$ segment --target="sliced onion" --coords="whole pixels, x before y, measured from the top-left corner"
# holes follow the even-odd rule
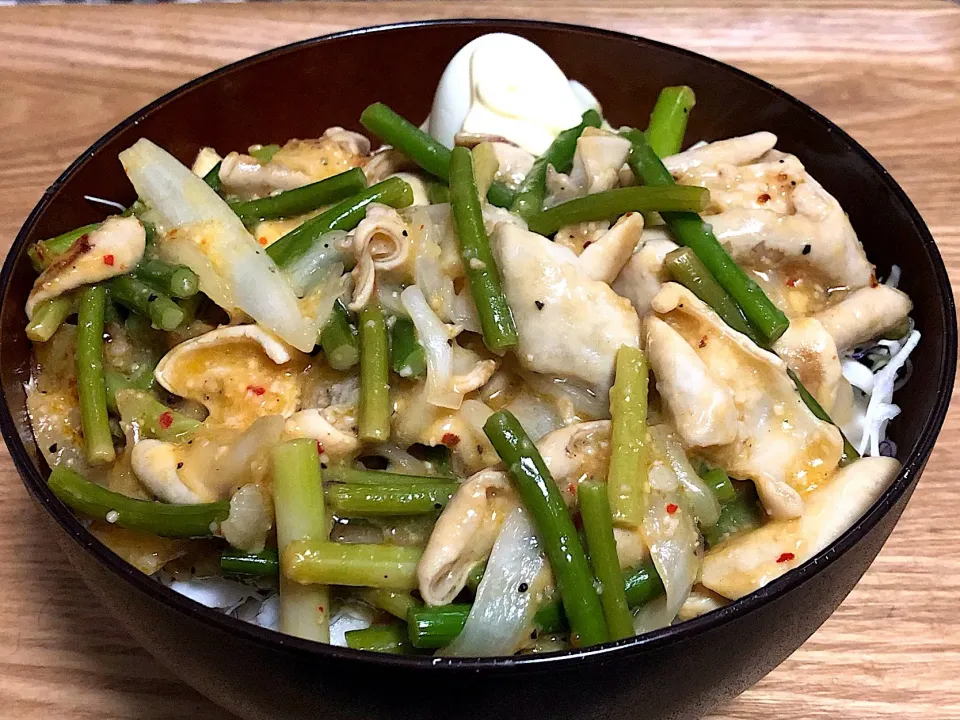
[[[302,297],[316,284],[327,276],[327,271],[331,266],[339,265],[341,274],[344,267],[351,267],[354,261],[353,254],[347,250],[344,244],[347,238],[347,232],[334,230],[321,236],[307,251],[284,270],[286,278],[296,294]]]
[[[658,459],[651,464],[646,497],[647,505],[641,531],[665,589],[665,595],[642,606],[634,616],[634,629],[639,634],[670,625],[689,595],[699,572],[700,562],[700,538],[693,515],[682,496],[680,482],[671,468]]]
[[[419,340],[425,351],[427,363],[426,396],[429,403],[439,407],[458,409],[462,402],[463,396],[453,390],[453,351],[450,343],[451,337],[448,328],[435,313],[427,302],[420,288],[412,284],[401,293],[401,300],[416,328]]]
[[[526,386],[543,395],[554,399],[561,408],[565,403],[572,408],[576,415],[576,420],[583,421],[610,419],[609,402],[609,397],[602,397],[567,380],[524,371],[520,374]],[[571,421],[573,418],[564,418]]]
[[[188,265],[199,277],[201,290],[232,315],[241,310],[294,346],[305,352],[313,351],[320,330],[315,318],[303,316],[295,294],[277,267],[222,198],[174,157],[147,139],[142,139],[119,155],[125,171],[141,199],[146,203],[166,234],[158,243],[158,249],[166,259]]]
[[[528,515],[523,508],[516,508],[504,522],[490,556],[474,602],[462,632],[441,654],[447,655],[480,657],[489,656],[508,656],[514,654],[529,637],[529,631],[536,608],[536,599],[549,579],[549,572],[540,548],[540,544]]]
[[[415,282],[420,288],[442,320],[460,325],[474,333],[480,330],[479,318],[469,290],[463,287],[458,295],[452,276],[444,271],[445,265],[450,264],[462,275],[462,267],[459,262],[449,205],[444,204],[415,208],[410,211],[410,227],[423,228],[416,246],[416,257],[414,269]]]
[[[531,439],[536,442],[550,432],[563,426],[563,422],[553,405],[531,393],[521,392],[506,407],[518,420]]]
[[[717,523],[721,510],[720,505],[714,494],[692,467],[677,437],[664,425],[650,426],[649,431],[655,442],[663,452],[664,458],[679,481],[682,494],[690,505],[696,519],[701,526],[711,527]]]

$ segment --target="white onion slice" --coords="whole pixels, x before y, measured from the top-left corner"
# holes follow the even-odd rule
[[[665,595],[650,602],[639,609],[634,617],[634,629],[640,634],[670,625],[689,595],[696,580],[701,562],[700,551],[700,538],[694,519],[681,494],[680,483],[671,469],[660,461],[654,461],[651,466],[649,488],[646,498],[647,505],[641,531],[657,570],[666,590]]]
[[[295,294],[275,264],[246,229],[233,211],[205,182],[167,152],[148,140],[142,139],[119,155],[125,171],[140,197],[150,208],[151,214],[167,234],[157,245],[166,259],[188,265],[199,277],[201,289],[216,303],[232,314],[241,310],[303,352],[313,351],[320,330],[314,317],[304,317]]]
[[[689,503],[695,517],[701,525],[711,527],[717,523],[720,515],[720,505],[714,494],[694,470],[676,436],[665,425],[655,425],[649,427],[649,432],[662,451],[667,462],[679,481],[682,494]]]
[[[480,657],[513,655],[528,637],[531,623],[537,608],[535,601],[546,580],[544,576],[549,575],[536,533],[527,513],[523,508],[516,508],[504,522],[492,551],[474,602],[462,632],[441,654],[447,655]]]
[[[439,407],[458,409],[464,397],[453,390],[453,353],[450,330],[440,319],[427,302],[419,287],[413,285],[406,288],[401,294],[401,300],[416,328],[419,340],[425,351],[427,363],[426,396],[428,402]]]
[[[301,297],[308,293],[314,286],[327,278],[329,269],[334,266],[339,266],[341,275],[345,266],[352,266],[354,259],[352,253],[346,252],[344,244],[347,237],[347,232],[334,230],[321,236],[316,243],[284,270],[284,275],[296,294]]]

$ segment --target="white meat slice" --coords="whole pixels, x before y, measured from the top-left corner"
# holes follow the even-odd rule
[[[705,215],[716,236],[738,262],[750,267],[791,266],[815,270],[818,278],[828,286],[862,287],[872,282],[874,269],[867,259],[848,218],[839,204],[805,169],[795,156],[771,150],[777,138],[769,133],[755,133],[748,136],[714,142],[665,159],[665,164],[679,183],[706,186],[711,192],[711,204]]]
[[[405,267],[412,259],[410,235],[405,222],[394,208],[372,202],[366,209],[366,216],[358,225],[352,236],[352,249],[357,262],[351,274],[353,279],[353,296],[348,308],[356,312],[366,306],[374,292],[376,276],[377,272],[395,271]]]
[[[258,417],[269,415],[290,416],[298,407],[302,382],[300,375],[307,358],[256,324],[221,327],[176,345],[159,362],[154,373],[158,382],[171,393],[197,401],[209,410],[211,423],[245,428]]]
[[[837,346],[833,338],[816,318],[797,318],[792,320],[788,328],[773,346],[774,351],[800,379],[804,386],[829,414],[833,409],[842,377],[842,371]]]
[[[131,456],[131,464],[138,479],[158,498],[165,502],[173,504],[193,504],[216,499],[211,497],[203,497],[185,484],[178,474],[179,453],[175,444],[152,439],[143,439],[134,445]]]
[[[630,148],[629,140],[607,131],[588,127],[583,132],[578,140],[569,180],[581,190],[581,194],[590,194],[610,190],[618,184],[619,171],[626,161]]]
[[[584,248],[578,260],[581,269],[592,279],[612,284],[630,258],[641,240],[644,226],[643,216],[639,213],[627,213],[620,218],[613,227],[608,230],[595,241]]]
[[[84,285],[98,282],[127,273],[140,262],[145,250],[145,232],[141,223],[134,217],[110,217],[94,230],[75,241],[68,251],[54,260],[35,281],[26,304],[26,314],[30,319],[38,304],[73,290]]]
[[[819,488],[808,495],[804,514],[796,519],[772,521],[757,529],[723,543],[707,552],[703,562],[701,580],[705,587],[729,599],[736,599],[750,593],[805,562],[834,542],[868,510],[895,478],[901,467],[896,459],[878,456],[862,458],[843,468]]]
[[[504,520],[520,503],[506,472],[486,469],[476,474],[462,484],[446,506],[432,532],[417,568],[419,590],[425,603],[432,606],[450,603],[463,588],[472,567],[489,556]]]
[[[664,158],[664,165],[674,175],[706,166],[715,166],[720,164],[741,165],[757,159],[776,145],[777,137],[773,133],[762,131],[746,135],[695,146],[683,152]]]
[[[873,338],[904,320],[912,310],[912,302],[908,296],[901,291],[883,284],[870,287],[864,287],[853,292],[836,304],[818,313],[815,317],[833,338],[839,350],[844,351]]]
[[[284,435],[289,438],[308,438],[316,440],[323,447],[323,453],[331,457],[341,458],[349,456],[359,449],[360,444],[357,436],[355,423],[344,422],[346,416],[335,408],[311,408],[296,412],[287,418],[284,428]]]
[[[597,396],[605,398],[613,382],[616,354],[621,346],[639,347],[639,318],[628,301],[620,297],[605,283],[591,279],[579,266],[577,255],[539,235],[502,222],[492,236],[493,249],[503,280],[504,289],[518,326],[519,344],[516,353],[521,366],[532,371],[577,381],[593,390]]]
[[[650,312],[651,301],[660,290],[663,284],[669,280],[669,275],[664,266],[666,255],[678,248],[663,227],[644,228],[642,238],[643,244],[629,259],[612,284],[613,289],[621,296],[629,299],[639,316],[643,317]]]
[[[706,364],[680,333],[658,317],[650,315],[644,319],[645,345],[650,364],[656,379],[656,388],[669,409],[675,425],[687,447],[704,447],[733,443],[737,436],[738,413],[731,388],[713,378]]]
[[[687,289],[675,283],[667,283],[652,302],[658,317],[683,337],[689,347],[693,348],[713,380],[728,388],[737,410],[736,438],[731,442],[703,447],[699,452],[710,462],[725,469],[734,477],[753,480],[768,514],[780,519],[800,516],[803,509],[802,495],[831,476],[839,461],[842,450],[841,434],[835,427],[816,418],[802,401],[787,373],[785,363],[774,355],[759,348],[745,336],[730,329],[714,312]],[[692,400],[680,396],[684,389],[667,387],[660,391],[667,408],[683,407]],[[652,358],[657,352],[648,347]]]

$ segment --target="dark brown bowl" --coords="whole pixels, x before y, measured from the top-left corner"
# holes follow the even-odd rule
[[[696,717],[751,686],[789,655],[827,619],[867,569],[900,517],[931,451],[944,418],[954,380],[957,350],[955,309],[946,271],[931,235],[913,205],[887,172],[848,135],[806,105],[756,78],[708,58],[648,40],[595,29],[538,22],[480,20],[417,23],[347,32],[280,48],[228,66],[177,89],[121,123],[82,155],[48,190],[19,233],[2,270],[0,377],[6,402],[0,406],[0,427],[27,489],[48,512],[63,547],[83,577],[132,635],[183,679],[220,704],[247,718],[373,718],[606,717],[685,718]],[[231,619],[177,595],[127,565],[93,537],[44,485],[47,468],[38,453],[26,415],[23,385],[28,376],[30,348],[24,333],[23,305],[34,276],[24,250],[31,242],[101,218],[101,210],[82,200],[85,193],[129,203],[135,198],[117,159],[117,153],[145,135],[188,163],[202,144],[227,149],[297,137],[314,137],[334,123],[358,130],[359,113],[370,102],[382,100],[410,118],[424,117],[445,62],[470,39],[493,30],[521,34],[542,46],[569,74],[595,91],[612,123],[640,123],[662,85],[689,84],[697,90],[698,104],[687,135],[711,140],[766,129],[779,135],[779,148],[795,153],[844,207],[881,274],[896,262],[903,270],[902,287],[915,301],[914,318],[922,334],[922,369],[896,397],[904,412],[890,429],[904,467],[893,484],[856,525],[820,555],[755,593],[701,618],[637,638],[577,652],[501,659],[433,659],[375,655],[298,640]]]

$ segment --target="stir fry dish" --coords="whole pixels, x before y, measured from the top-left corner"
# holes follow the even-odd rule
[[[35,360],[26,392],[37,445],[51,468],[49,487],[113,552],[174,590],[241,619],[302,638],[386,653],[497,656],[578,648],[635,636],[698,616],[747,595],[817,555],[859,519],[898,474],[897,449],[885,433],[899,411],[892,395],[910,376],[909,356],[919,342],[896,266],[881,283],[842,207],[768,131],[683,146],[696,95],[688,86],[639,99],[633,127],[615,126],[586,87],[568,79],[544,51],[520,37],[498,34],[477,38],[452,58],[422,127],[376,101],[359,118],[363,133],[332,126],[315,139],[269,138],[243,152],[203,147],[190,169],[145,137],[119,154],[138,200],[101,221],[34,244],[28,251],[39,274],[25,307]]]

